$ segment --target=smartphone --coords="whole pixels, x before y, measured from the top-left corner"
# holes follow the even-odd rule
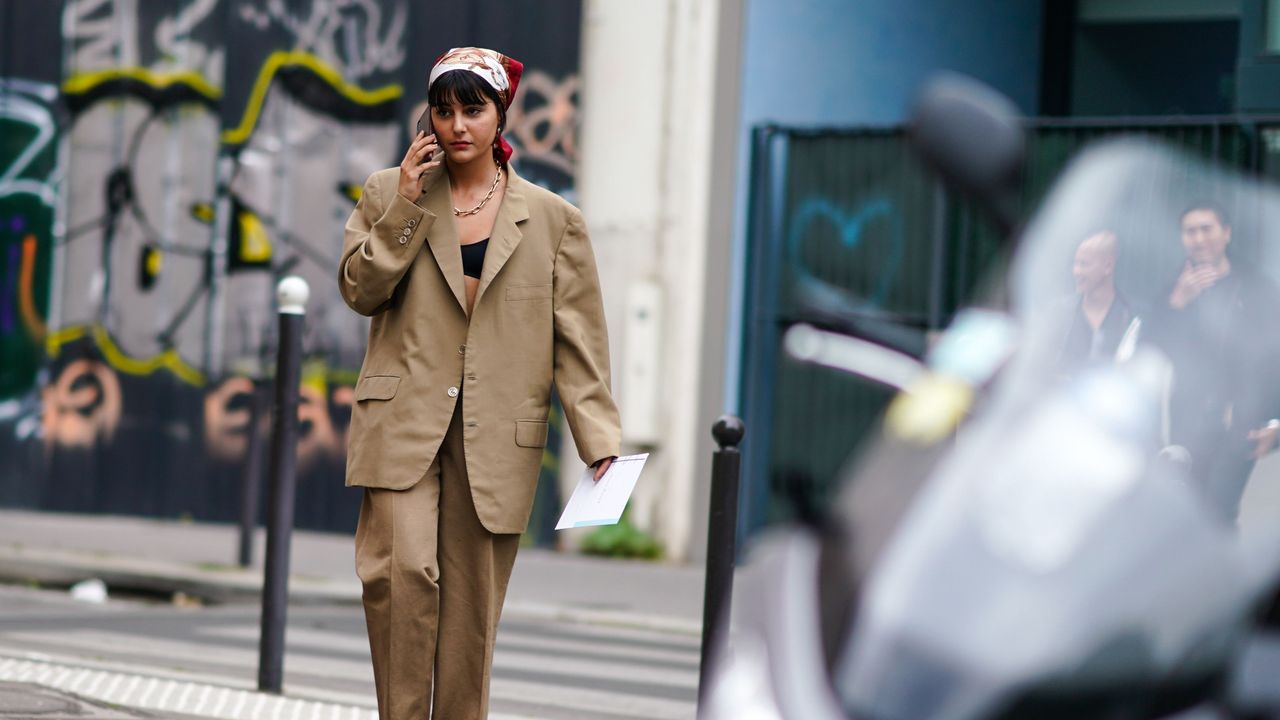
[[[435,128],[431,126],[431,107],[429,104],[417,119],[417,132],[424,132],[428,135],[435,135]],[[434,153],[432,151],[427,161],[438,159],[440,150],[437,146]]]
[[[429,137],[434,131],[431,120],[431,107],[428,105],[419,118],[416,125],[415,140],[417,133],[426,133]],[[439,148],[430,156],[426,158],[427,162],[437,159],[440,149]]]
[[[417,133],[421,133],[425,132],[428,135],[433,134],[433,130],[430,113],[432,108],[428,105],[420,116],[417,122],[416,129]]]

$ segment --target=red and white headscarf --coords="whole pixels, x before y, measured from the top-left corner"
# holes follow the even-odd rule
[[[473,47],[452,48],[439,57],[431,70],[428,82],[428,90],[443,73],[457,70],[461,70],[473,73],[478,76],[496,91],[503,104],[504,110],[509,110],[515,95],[524,67],[522,63],[492,50]],[[499,135],[497,141],[502,163],[506,163],[514,151],[504,138]]]

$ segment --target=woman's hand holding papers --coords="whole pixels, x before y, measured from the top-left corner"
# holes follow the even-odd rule
[[[595,469],[593,480],[597,482],[601,479],[608,470],[615,457],[608,457],[598,461],[593,466]]]

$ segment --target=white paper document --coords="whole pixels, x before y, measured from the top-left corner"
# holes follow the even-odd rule
[[[572,528],[614,524],[618,522],[633,491],[648,456],[644,454],[618,457],[612,463],[605,475],[597,482],[593,481],[594,470],[588,466],[568,502],[555,529],[559,530]]]

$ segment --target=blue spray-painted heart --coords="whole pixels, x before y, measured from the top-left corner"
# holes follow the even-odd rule
[[[811,223],[825,220],[837,231],[842,245],[848,250],[856,248],[862,240],[864,228],[873,221],[887,222],[890,227],[890,244],[887,264],[881,271],[879,279],[868,300],[869,304],[877,307],[882,305],[897,276],[903,255],[903,231],[901,219],[889,198],[878,197],[865,202],[855,212],[847,212],[825,197],[816,197],[801,202],[789,225],[788,252],[790,263],[796,272],[816,278],[818,277],[803,259],[801,250]]]

